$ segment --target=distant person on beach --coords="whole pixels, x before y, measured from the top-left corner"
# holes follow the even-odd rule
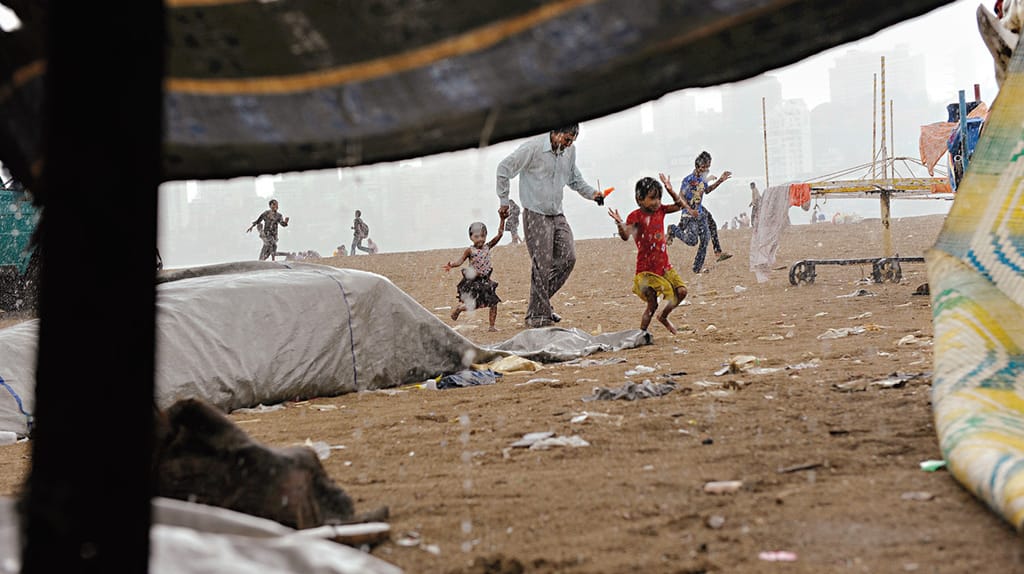
[[[350,251],[351,255],[356,255],[357,249],[369,253],[370,249],[362,245],[363,240],[369,237],[369,226],[361,219],[361,210],[356,210],[352,228],[353,230],[353,241]]]
[[[685,213],[681,216],[680,225],[669,225],[669,237],[683,238],[682,228],[689,224],[695,223],[699,242],[693,265],[694,273],[709,272],[704,266],[709,239],[712,244],[717,261],[725,261],[733,256],[729,253],[723,252],[719,240],[716,223],[711,213],[703,204],[704,196],[712,192],[731,177],[731,172],[726,171],[709,186],[708,181],[712,158],[708,151],[703,151],[696,157],[694,171],[685,177],[680,185],[680,194],[684,202]],[[686,217],[696,217],[696,222],[686,221]]]
[[[346,245],[340,245],[336,247],[332,257],[340,257],[348,255]]]
[[[683,210],[683,201],[672,188],[670,178],[664,174],[659,174],[665,189],[673,200],[673,204],[661,204],[662,184],[650,177],[644,177],[636,183],[635,199],[640,209],[632,211],[624,222],[617,210],[608,209],[609,215],[616,221],[618,234],[623,241],[634,238],[637,248],[636,272],[633,283],[633,292],[648,304],[642,316],[640,329],[646,331],[658,307],[659,296],[665,300],[665,306],[657,318],[673,335],[678,332],[668,318],[670,312],[686,298],[687,290],[684,282],[670,264],[664,230],[664,215]]]
[[[260,215],[245,232],[250,233],[253,228],[258,226],[259,235],[263,242],[263,246],[259,256],[259,261],[264,261],[269,257],[272,261],[276,261],[278,237],[278,226],[287,227],[289,223],[289,218],[284,216],[278,211],[279,205],[276,199],[269,200],[269,209],[260,214]]]
[[[576,154],[573,145],[579,133],[579,124],[572,124],[529,139],[499,163],[497,170],[497,194],[500,202],[499,215],[506,220],[511,209],[509,196],[510,180],[519,176],[519,195],[522,206],[524,237],[531,259],[531,288],[525,323],[530,328],[545,327],[561,321],[561,317],[552,310],[551,299],[563,286],[575,266],[576,258],[573,233],[563,213],[562,201],[564,187],[568,186],[585,198],[603,204],[603,194],[585,181],[576,165]]]
[[[739,214],[738,219],[739,227],[742,228],[750,227],[750,219],[745,211]]]
[[[486,241],[487,227],[483,222],[475,222],[470,225],[468,232],[472,245],[465,249],[461,257],[455,262],[447,261],[443,268],[446,272],[461,266],[467,259],[471,264],[462,270],[463,278],[457,286],[457,296],[459,303],[451,313],[451,318],[456,321],[462,312],[482,308],[489,308],[489,331],[497,331],[495,324],[498,305],[501,301],[495,292],[498,285],[491,277],[493,271],[490,250],[498,244],[503,235],[506,219],[506,215],[501,215],[497,234],[490,241]]]
[[[375,242],[371,238],[367,237],[367,252],[372,255],[379,253],[379,248]]]
[[[751,182],[750,185],[752,199],[749,205],[751,209],[750,221],[752,227],[756,227],[758,222],[758,217],[760,209],[761,197],[755,182]]]
[[[510,198],[509,201],[509,214],[505,226],[505,231],[508,231],[511,235],[512,245],[518,245],[523,242],[518,233],[519,224],[521,211],[519,206],[515,201]]]

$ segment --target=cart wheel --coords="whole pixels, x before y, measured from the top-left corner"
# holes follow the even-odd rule
[[[898,283],[902,277],[902,271],[899,261],[895,259],[882,258],[875,262],[873,266],[873,280],[877,283],[881,283],[887,281],[894,283]]]
[[[806,261],[799,261],[794,263],[790,270],[789,277],[790,283],[793,285],[797,285],[800,283],[812,284],[815,279],[815,268],[814,264]]]

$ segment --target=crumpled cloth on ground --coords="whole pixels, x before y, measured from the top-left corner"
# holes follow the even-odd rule
[[[670,382],[664,383],[654,383],[646,379],[641,383],[637,383],[630,381],[626,383],[621,387],[614,389],[609,389],[605,387],[595,387],[591,396],[582,398],[586,402],[597,400],[635,400],[645,398],[650,398],[663,396],[675,389],[675,383]]]
[[[600,351],[611,352],[651,344],[652,338],[649,332],[636,329],[593,335],[576,328],[547,327],[523,330],[502,343],[484,348],[489,351],[509,352],[524,358],[544,363],[567,361],[589,355]]]
[[[502,374],[521,372],[534,372],[544,368],[540,363],[515,355],[510,355],[487,363],[473,365],[474,369],[480,370],[489,369]]]
[[[445,389],[466,387],[493,384],[497,382],[497,378],[503,375],[490,369],[485,370],[463,370],[440,378],[435,385],[437,389]]]

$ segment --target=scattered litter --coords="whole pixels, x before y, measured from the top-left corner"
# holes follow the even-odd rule
[[[818,368],[820,365],[821,359],[815,358],[810,361],[800,363],[793,365],[787,365],[786,370],[801,370],[811,368]]]
[[[929,501],[935,498],[935,495],[932,493],[924,491],[913,491],[909,492],[905,492],[901,494],[901,499],[909,501]]]
[[[259,403],[256,407],[235,409],[231,414],[246,414],[267,413],[281,410],[285,408],[284,404],[279,404],[268,406]]]
[[[736,285],[734,288],[734,292],[737,293],[741,293],[747,291],[747,288],[741,285]]]
[[[429,553],[436,556],[440,556],[441,552],[440,547],[436,544],[421,544],[420,548]]]
[[[331,411],[339,409],[336,405],[325,404],[316,404],[309,407],[313,409],[320,411]]]
[[[913,293],[913,295],[925,296],[930,295],[930,288],[928,283],[923,283],[917,287]]]
[[[489,363],[473,365],[473,369],[484,370],[489,369],[498,373],[504,374],[520,372],[535,372],[543,368],[542,364],[513,354],[496,360]]]
[[[912,334],[903,337],[897,342],[897,346],[903,346],[923,344],[927,344],[928,340],[923,338],[919,338]]]
[[[534,433],[528,433],[510,446],[514,448],[528,448],[531,450],[546,450],[552,447],[586,447],[591,445],[579,435],[565,436],[554,436],[554,432],[536,432]]]
[[[759,336],[757,340],[770,341],[784,340],[785,338],[784,336],[776,334],[771,334],[769,335]]]
[[[681,355],[689,354],[689,350],[681,348],[676,347],[675,349],[674,347],[674,354],[683,354]]]
[[[822,317],[828,315],[828,312],[819,312],[815,314],[814,317]]]
[[[642,467],[642,471],[648,472],[656,470],[655,469],[654,465],[649,464]]]
[[[710,494],[722,494],[735,493],[743,486],[743,482],[738,480],[732,480],[730,481],[714,481],[705,483],[703,487],[703,492]]]
[[[548,438],[552,437],[556,434],[552,431],[545,431],[541,432],[525,433],[522,438],[510,445],[512,448],[524,448],[529,447],[536,442]]]
[[[854,297],[875,296],[876,294],[866,289],[861,288],[856,290],[849,294],[845,295],[840,295],[836,298],[850,298]]]
[[[322,441],[313,442],[308,437],[303,444],[311,449],[316,453],[319,460],[326,460],[330,455],[331,446]]]
[[[848,320],[859,320],[868,318],[872,316],[873,314],[872,312],[868,311],[856,316],[850,317],[848,317]]]
[[[556,383],[560,382],[559,379],[549,378],[534,378],[524,382],[515,384],[516,387],[528,385],[536,383]]]
[[[616,389],[610,389],[603,387],[595,387],[591,396],[581,399],[585,402],[597,400],[633,400],[647,398],[659,397],[667,394],[675,389],[675,383],[671,382],[661,383],[653,383],[649,380],[645,380],[641,383],[635,383],[631,381]]]
[[[730,360],[729,364],[726,368],[725,373],[731,373],[735,374],[744,372],[754,367],[759,363],[759,359],[755,356],[751,355],[736,355]],[[715,372],[717,376],[721,370]]]
[[[797,561],[797,554],[789,551],[761,551],[758,556],[760,560],[772,562],[793,562]]]
[[[915,379],[926,377],[926,373],[894,373],[885,379],[874,381],[869,381],[862,379],[858,379],[850,382],[833,384],[832,389],[842,392],[848,392],[865,391],[869,388],[891,389],[904,387],[906,383]]]
[[[748,374],[757,375],[763,375],[775,373],[784,370],[783,368],[779,367],[752,367],[745,370],[744,372]]]
[[[825,463],[817,462],[812,463],[807,463],[794,465],[786,467],[780,467],[777,471],[779,474],[783,474],[802,471],[807,470],[812,470],[821,467]]]
[[[723,527],[726,520],[724,516],[718,515],[709,515],[705,520],[705,524],[708,528],[717,530]]]
[[[595,383],[600,381],[598,379],[590,378],[579,378],[575,380],[578,383]]]
[[[448,305],[450,306],[446,306],[436,307],[432,309],[435,311],[443,311],[448,310],[448,311],[452,310],[452,306]]]
[[[928,472],[934,472],[941,469],[946,467],[946,461],[942,460],[927,460],[921,462],[920,465],[921,470]]]
[[[867,329],[861,326],[856,326],[858,327],[831,328],[817,337],[818,340],[835,339],[847,337],[847,336],[861,334],[867,331]]]
[[[600,366],[604,366],[628,362],[625,358],[617,357],[601,359],[590,359],[578,358],[562,363],[562,365],[583,367]]]
[[[466,369],[453,374],[442,376],[427,380],[416,387],[430,390],[440,390],[494,384],[502,374],[489,369],[480,371],[478,370]]]
[[[403,547],[412,547],[419,546],[422,542],[421,535],[415,531],[410,531],[402,534],[395,541],[396,545]]]
[[[378,393],[383,394],[387,396],[392,396],[404,393],[407,391],[400,389],[379,389],[374,391],[365,391],[367,392]]]
[[[654,372],[657,369],[643,365],[637,365],[632,369],[625,371],[625,376],[632,376]]]
[[[708,325],[705,329],[705,331],[709,333],[714,332],[718,330],[716,326],[712,324]]]
[[[717,376],[721,376],[726,374],[730,372],[730,367],[731,366],[727,365],[722,367],[715,371],[714,370],[714,375]]]
[[[607,422],[620,427],[624,420],[624,415],[614,415],[605,413],[584,411],[584,412],[574,415],[569,422],[576,424],[582,423],[588,421],[594,421]]]

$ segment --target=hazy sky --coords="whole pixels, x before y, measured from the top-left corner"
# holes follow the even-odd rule
[[[997,89],[990,55],[982,42],[977,28],[975,12],[981,3],[976,0],[959,0],[917,18],[900,23],[861,40],[839,46],[784,68],[766,73],[780,78],[783,88],[783,97],[789,99],[803,99],[811,109],[829,98],[829,70],[834,67],[836,57],[850,50],[885,51],[901,44],[907,45],[912,53],[924,53],[927,61],[927,90],[932,99],[943,100],[955,95],[957,90],[971,87],[954,85],[949,63],[961,54],[967,56],[955,61],[971,61],[978,72],[975,81],[981,85],[982,99],[990,103]],[[698,95],[698,107],[718,108],[717,89],[694,90]],[[990,9],[994,2],[989,1],[984,4]],[[968,100],[973,99],[973,93],[967,93]]]

